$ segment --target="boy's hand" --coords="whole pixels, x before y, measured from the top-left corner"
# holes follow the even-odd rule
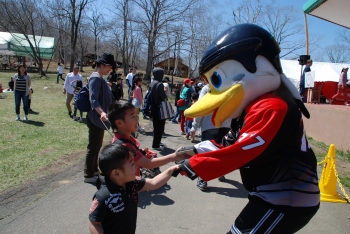
[[[167,169],[167,173],[168,172],[171,174],[175,171],[180,169],[179,166],[180,165],[175,165],[170,167]]]

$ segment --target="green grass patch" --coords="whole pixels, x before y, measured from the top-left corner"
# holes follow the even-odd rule
[[[342,164],[338,167],[340,165],[337,165],[337,171],[341,182],[345,187],[350,188],[350,163],[349,165],[350,157],[350,151],[346,151],[338,150],[336,148],[336,152],[337,164]],[[329,146],[322,142],[319,142],[308,136],[308,140],[310,144],[311,144],[315,154],[318,162],[320,162],[324,160],[328,152]],[[318,166],[323,167],[323,163]]]
[[[29,114],[29,122],[15,121],[15,114],[14,93],[7,93],[7,99],[0,99],[0,107],[1,112],[0,119],[0,180],[6,182],[0,184],[0,192],[28,181],[47,174],[57,165],[64,165],[72,162],[71,155],[81,153],[73,159],[76,161],[85,156],[85,152],[88,141],[88,129],[86,124],[74,121],[68,117],[65,102],[65,95],[63,94],[62,81],[56,85],[56,75],[52,74],[42,78],[35,74],[30,74],[32,79],[32,87],[34,91],[31,104],[34,114]],[[15,71],[0,71],[0,83],[2,83],[4,88],[6,88],[11,76],[15,74]],[[23,119],[24,113],[22,103],[21,106],[21,119]],[[110,140],[110,136],[105,133],[105,139]],[[84,78],[91,70],[83,74]],[[84,118],[86,117],[86,113],[84,113]]]

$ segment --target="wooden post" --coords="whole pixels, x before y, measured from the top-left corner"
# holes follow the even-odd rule
[[[309,55],[309,47],[308,32],[308,28],[307,17],[304,11],[304,22],[305,28],[306,44],[306,55]]]

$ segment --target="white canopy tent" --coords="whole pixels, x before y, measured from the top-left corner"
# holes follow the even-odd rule
[[[303,5],[303,9],[305,13],[339,25],[350,29],[350,1],[348,0],[309,0]]]
[[[350,67],[350,64],[333,63],[323,62],[313,62],[313,64],[311,68],[312,71],[315,71],[315,82],[322,82],[329,81],[338,82],[339,80],[339,76],[341,72],[343,66],[345,66]],[[301,66],[298,61],[292,60],[281,60],[281,63],[284,74],[288,77],[297,88],[299,87],[299,84],[301,72]]]

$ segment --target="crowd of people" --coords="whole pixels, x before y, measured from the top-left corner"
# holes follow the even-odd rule
[[[174,86],[173,94],[169,77],[164,76],[164,69],[155,67],[152,72],[152,81],[148,86],[144,97],[142,87],[143,73],[137,73],[137,67],[131,68],[125,79],[125,83],[128,88],[127,95],[124,95],[122,73],[118,73],[118,67],[113,55],[108,53],[103,53],[94,63],[92,67],[95,69],[88,78],[89,100],[91,107],[86,116],[86,122],[88,130],[88,142],[84,165],[84,183],[102,183],[93,197],[89,215],[89,228],[92,233],[134,233],[136,228],[138,192],[156,189],[163,185],[170,179],[173,172],[179,169],[178,165],[170,167],[162,173],[159,167],[171,162],[183,161],[188,155],[175,152],[158,158],[156,151],[163,151],[167,144],[161,141],[164,131],[166,120],[157,115],[159,104],[170,99],[172,94],[175,98],[174,104],[176,110],[172,118],[167,120],[174,124],[179,124],[179,134],[194,143],[198,135],[201,141],[211,140],[221,144],[222,138],[230,131],[230,120],[226,120],[219,129],[212,124],[212,115],[193,118],[185,117],[184,112],[211,90],[206,80],[200,82],[198,78],[194,79],[188,78]],[[66,105],[69,117],[75,120],[83,121],[82,111],[75,106],[72,112],[71,101],[76,100],[84,82],[77,65],[73,68],[73,72],[67,74],[66,79],[62,78],[63,70],[59,63],[56,82],[59,83],[59,78],[64,80],[63,92],[66,96]],[[28,120],[28,112],[30,108],[31,79],[24,66],[19,65],[17,74],[13,76],[12,85],[15,94],[16,120],[20,120],[20,102],[23,101],[24,116],[23,121]],[[153,139],[151,149],[147,147],[141,149],[139,140],[135,136],[135,132],[141,133],[145,131],[139,124],[139,113],[153,122]],[[113,133],[113,139],[111,143],[102,148],[104,132],[110,129]],[[201,190],[207,190],[208,183],[198,176],[197,187]],[[341,78],[346,77],[347,68],[342,73]],[[222,182],[226,178],[222,176],[218,179]],[[144,169],[151,174],[143,174]],[[312,64],[308,64],[309,71]],[[78,119],[77,116],[79,110],[80,114]]]

